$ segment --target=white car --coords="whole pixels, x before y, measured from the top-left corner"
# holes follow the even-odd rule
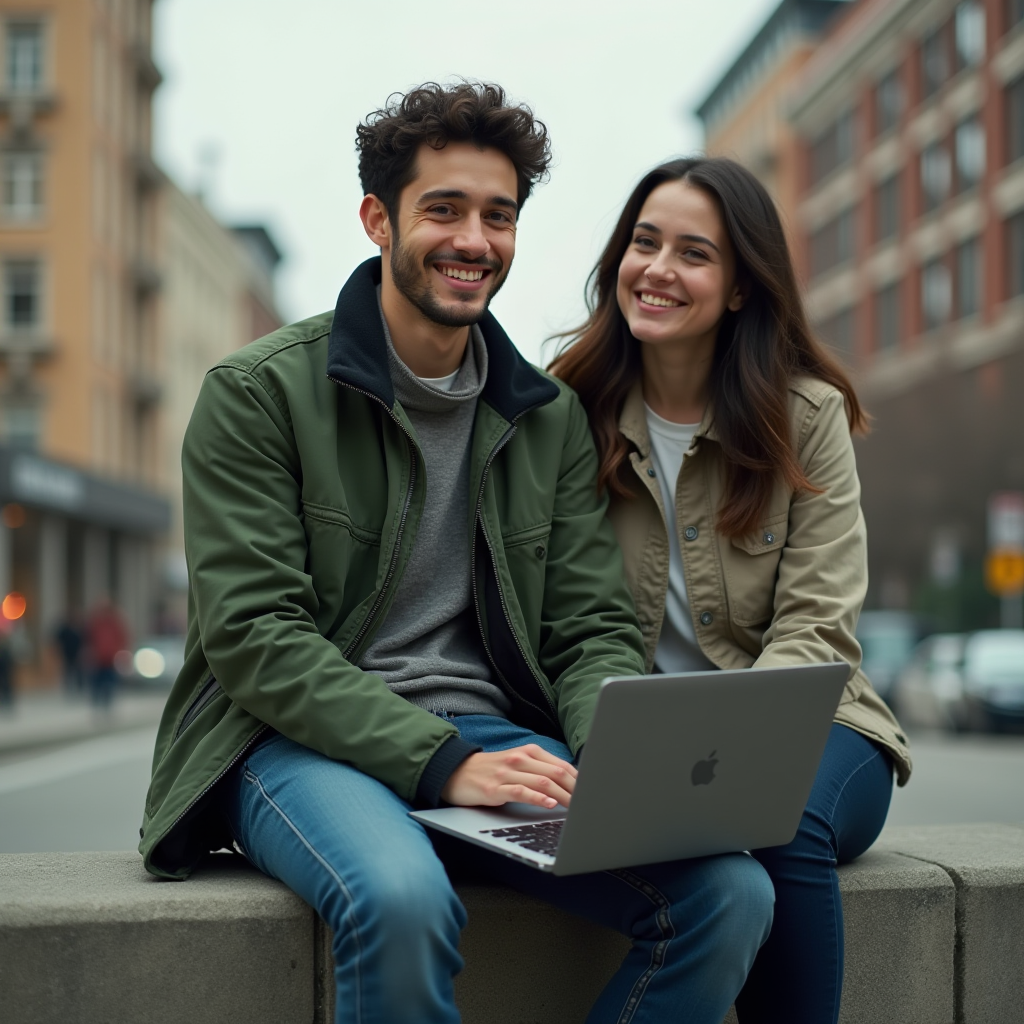
[[[981,631],[972,635],[965,644],[963,676],[964,701],[969,723],[998,731],[1008,726],[1024,726],[1024,629],[1003,629]]]
[[[893,702],[902,723],[908,726],[961,730],[967,727],[967,715],[964,705],[963,672],[964,649],[967,641],[967,634],[941,633],[927,637],[915,647],[910,661],[900,674],[893,691]]]

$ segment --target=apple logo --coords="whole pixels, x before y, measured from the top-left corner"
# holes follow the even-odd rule
[[[708,785],[715,777],[715,765],[719,762],[714,756],[716,752],[714,749],[709,755],[707,760],[698,761],[694,766],[691,773],[691,781],[693,786],[702,785]]]

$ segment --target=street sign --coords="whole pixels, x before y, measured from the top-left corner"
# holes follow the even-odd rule
[[[986,582],[990,591],[997,596],[1006,598],[1024,595],[1024,551],[1009,549],[998,549],[989,553],[986,562]]]

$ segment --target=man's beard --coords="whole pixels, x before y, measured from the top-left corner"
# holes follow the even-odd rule
[[[417,264],[414,255],[406,250],[396,236],[393,242],[390,259],[391,277],[398,291],[428,320],[444,327],[457,328],[471,325],[479,321],[487,310],[490,302],[504,284],[507,272],[500,261],[487,259],[467,260],[454,253],[435,252],[428,255],[421,266]],[[486,294],[483,308],[475,309],[466,303],[443,304],[429,283],[430,269],[435,262],[450,262],[473,265],[491,270],[494,283]],[[424,282],[420,270],[425,270],[429,278]]]

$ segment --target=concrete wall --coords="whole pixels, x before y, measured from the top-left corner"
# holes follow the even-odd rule
[[[79,1024],[263,1024],[331,1024],[333,991],[329,935],[309,908],[280,884],[267,880],[233,856],[215,857],[187,883],[160,882],[146,876],[136,855],[126,854],[14,854],[0,857],[0,1014],[5,1024],[40,1024],[72,1020]],[[1020,1024],[1024,1014],[1024,825],[892,829],[865,857],[840,870],[846,921],[847,962],[841,1024]],[[624,938],[501,888],[462,881],[457,887],[470,915],[461,946],[468,966],[455,984],[464,1024],[570,1024],[583,1021],[591,1002],[626,950]]]

